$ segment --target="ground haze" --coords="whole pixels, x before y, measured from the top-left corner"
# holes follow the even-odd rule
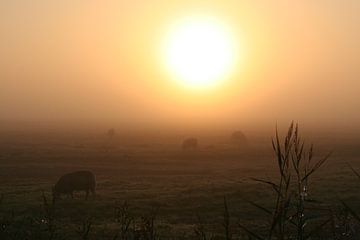
[[[0,191],[4,196],[2,207],[3,214],[12,210],[17,214],[34,216],[41,215],[42,191],[50,196],[51,188],[62,174],[78,170],[90,170],[96,174],[97,182],[97,198],[86,201],[83,193],[75,194],[75,199],[66,198],[59,202],[58,218],[64,223],[76,225],[81,223],[88,216],[93,217],[97,228],[112,221],[115,204],[127,201],[136,216],[149,212],[154,208],[158,208],[158,217],[161,231],[164,236],[172,233],[179,234],[192,234],[194,225],[198,222],[197,215],[203,218],[207,227],[221,232],[221,219],[223,208],[223,197],[227,197],[233,219],[240,219],[250,225],[260,223],[265,224],[262,213],[252,207],[245,200],[251,200],[261,204],[272,205],[273,194],[265,186],[250,179],[258,176],[267,179],[276,179],[276,161],[271,146],[270,135],[243,131],[248,139],[248,144],[244,147],[233,145],[230,138],[231,133],[214,135],[210,132],[197,136],[199,140],[199,149],[182,151],[182,140],[188,135],[176,133],[156,133],[148,134],[118,132],[109,138],[106,129],[102,132],[72,132],[62,133],[58,131],[27,132],[3,131],[0,138]],[[360,184],[349,168],[348,163],[360,170],[360,140],[351,134],[338,134],[336,135],[319,135],[314,139],[316,158],[331,150],[335,150],[330,159],[312,180],[310,191],[316,199],[332,204],[336,202],[339,195],[355,207],[360,209],[358,204]]]

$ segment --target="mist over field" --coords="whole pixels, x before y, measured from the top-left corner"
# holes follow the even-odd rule
[[[227,0],[171,0],[134,1],[118,0],[94,1],[2,0],[0,7],[0,240],[58,240],[62,239],[105,240],[239,240],[246,239],[269,240],[307,240],[318,239],[351,240],[360,238],[360,67],[360,0],[249,1]]]
[[[246,238],[246,232],[237,226],[238,222],[263,234],[267,231],[267,216],[252,204],[258,204],[267,208],[272,206],[276,199],[271,189],[253,179],[258,178],[275,181],[278,177],[276,155],[271,148],[271,136],[274,136],[275,126],[272,131],[249,130],[241,132],[246,136],[246,141],[239,144],[231,138],[233,131],[194,129],[164,131],[151,129],[133,130],[116,130],[110,134],[108,128],[87,130],[44,128],[38,127],[31,130],[1,130],[0,141],[0,190],[2,194],[1,213],[6,231],[0,232],[6,239],[15,236],[18,240],[27,237],[37,239],[47,239],[54,234],[55,239],[64,237],[74,239],[85,236],[96,239],[108,239],[123,233],[126,239],[146,239],[150,231],[157,235],[155,239],[171,239],[175,236],[185,239],[201,239],[196,231],[200,229],[205,234],[224,239],[223,221],[225,196],[230,216],[230,229],[233,237]],[[314,143],[314,162],[332,150],[332,155],[311,179],[307,190],[311,199],[315,199],[320,208],[333,209],[340,208],[339,199],[346,201],[355,211],[359,211],[358,198],[359,181],[349,166],[359,170],[360,145],[359,136],[353,133],[315,132],[303,130],[307,145]],[[88,170],[96,174],[96,196],[85,200],[85,194],[81,191],[75,193],[73,198],[64,196],[53,203],[51,189],[61,176],[65,173]],[[182,144],[184,139],[194,136],[199,141],[196,149],[184,150]],[[319,219],[312,224],[320,225],[329,216],[320,210],[311,210],[312,214],[319,215]],[[333,228],[328,223],[319,234],[327,237]],[[134,224],[126,233],[122,232],[126,220]],[[89,226],[89,231],[86,235],[80,226]],[[154,228],[149,229],[147,223],[154,220]],[[340,235],[344,230],[342,226],[335,230]],[[281,126],[280,134],[284,136],[286,128]]]

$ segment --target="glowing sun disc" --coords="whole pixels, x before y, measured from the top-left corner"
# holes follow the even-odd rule
[[[228,75],[232,68],[234,63],[235,48],[233,43],[233,39],[229,31],[222,23],[211,18],[200,18],[196,19],[190,18],[180,22],[173,27],[166,40],[165,55],[167,67],[177,80],[186,85],[191,87],[202,88],[212,86],[218,83]]]

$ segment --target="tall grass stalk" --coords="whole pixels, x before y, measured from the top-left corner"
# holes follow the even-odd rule
[[[309,179],[326,161],[329,158],[330,154],[316,161],[313,160],[313,145],[306,149],[305,143],[300,136],[298,124],[291,123],[286,135],[282,141],[276,128],[275,136],[272,140],[272,147],[276,157],[279,178],[276,182],[269,180],[253,178],[253,180],[266,184],[275,192],[276,197],[273,209],[268,209],[255,203],[253,205],[271,215],[270,226],[266,237],[262,237],[241,224],[240,227],[247,232],[247,234],[253,238],[260,239],[275,239],[284,240],[289,238],[301,240],[309,239],[313,235],[320,231],[320,228],[314,232],[313,230],[309,231],[310,235],[306,234],[305,227],[310,219],[306,214],[306,203],[308,200],[308,195]]]

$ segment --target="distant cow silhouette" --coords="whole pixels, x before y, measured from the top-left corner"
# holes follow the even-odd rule
[[[116,134],[116,132],[114,128],[110,128],[107,132],[107,136],[110,138],[113,138]]]
[[[195,138],[188,138],[184,140],[182,144],[182,149],[184,150],[193,149],[197,149],[198,145],[198,140]]]
[[[240,146],[244,146],[248,145],[248,141],[246,137],[243,133],[242,131],[236,131],[234,132],[233,132],[230,138],[232,143]]]
[[[95,176],[92,172],[88,171],[77,171],[75,172],[69,173],[62,176],[58,181],[53,188],[53,194],[54,200],[62,195],[70,195],[73,199],[73,192],[76,191],[85,191],[86,193],[86,200],[88,197],[90,191],[94,196],[95,194],[96,180]]]

